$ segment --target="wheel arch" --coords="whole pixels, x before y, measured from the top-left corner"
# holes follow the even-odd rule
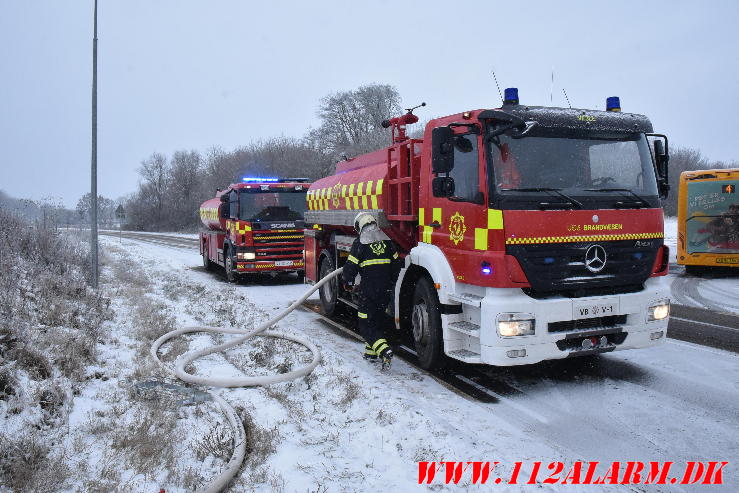
[[[398,281],[400,286],[398,290],[396,286],[395,298],[396,328],[401,329],[410,328],[410,317],[414,290],[419,278],[426,276],[437,289],[437,293],[440,303],[445,304],[449,302],[446,294],[454,291],[454,276],[445,256],[438,247],[426,244],[420,244],[413,248],[406,259],[406,268],[401,272],[401,276]]]

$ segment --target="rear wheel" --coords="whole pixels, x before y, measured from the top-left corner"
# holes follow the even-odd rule
[[[328,316],[332,315],[337,311],[338,297],[338,282],[336,277],[335,277],[320,287],[319,292],[323,313]],[[325,256],[321,261],[319,271],[319,280],[327,276],[336,269],[333,261],[329,256]]]
[[[203,262],[203,267],[207,270],[211,270],[212,264],[209,258],[208,253],[208,245],[204,243],[203,248],[202,258]]]
[[[426,277],[421,277],[416,285],[413,296],[413,304],[411,312],[411,324],[414,343],[420,366],[425,369],[444,367],[445,357],[443,350],[443,333],[442,335],[440,304],[436,293],[430,280]]]

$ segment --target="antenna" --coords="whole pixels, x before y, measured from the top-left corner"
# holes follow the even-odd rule
[[[496,75],[494,70],[493,68],[492,72],[499,94],[501,101],[504,101],[503,96],[498,83]]]
[[[553,96],[554,76],[554,67],[552,67],[551,74],[550,94],[550,104],[553,104]]]
[[[569,108],[572,109],[572,107],[566,92],[564,88],[562,88],[562,90],[564,94],[568,104]]]

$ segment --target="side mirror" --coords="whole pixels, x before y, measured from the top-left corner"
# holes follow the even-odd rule
[[[432,181],[432,192],[434,197],[450,197],[454,196],[455,186],[454,179],[450,177],[435,177]]]
[[[659,134],[651,134],[649,135],[658,138],[653,142],[655,158],[655,164],[657,175],[659,196],[663,199],[667,198],[670,188],[668,180],[669,176],[668,168],[669,160],[668,141],[666,136]]]
[[[453,169],[454,163],[454,137],[453,130],[448,127],[437,127],[432,130],[432,171],[435,173],[448,173]]]

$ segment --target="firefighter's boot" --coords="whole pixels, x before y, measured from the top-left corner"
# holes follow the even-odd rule
[[[363,357],[364,359],[374,363],[378,361],[378,356],[375,350],[373,350],[371,346],[367,343],[365,343],[365,347]]]
[[[392,359],[394,355],[391,349],[388,347],[380,353],[379,358],[382,364],[382,369],[389,369],[392,363]]]
[[[383,365],[383,368],[387,368],[390,364],[392,359],[392,352],[387,342],[384,338],[381,338],[374,342],[374,343],[371,347],[379,357],[379,358]]]

